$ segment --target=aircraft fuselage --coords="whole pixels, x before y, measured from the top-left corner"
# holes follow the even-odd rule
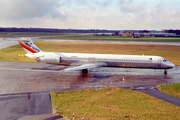
[[[34,53],[33,56],[34,59],[40,62],[44,62],[54,64],[67,64],[77,66],[80,64],[85,63],[105,63],[105,67],[117,67],[136,68],[141,68],[158,69],[170,69],[174,67],[175,65],[172,63],[166,60],[165,58],[157,56],[153,56],[135,55],[119,55],[101,54],[90,54],[72,53],[57,53],[45,52],[43,53]]]

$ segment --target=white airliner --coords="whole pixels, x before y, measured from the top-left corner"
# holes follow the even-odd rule
[[[170,69],[176,66],[172,63],[166,60],[165,58],[157,56],[153,56],[135,55],[120,55],[100,54],[91,54],[71,53],[59,53],[49,52],[45,52],[41,50],[34,44],[30,38],[7,38],[3,40],[9,40],[18,41],[27,53],[25,56],[29,57],[37,61],[38,62],[42,62],[50,64],[63,65],[67,65],[74,66],[63,70],[64,71],[76,71],[80,70],[84,73],[88,73],[88,69],[92,68],[101,67],[110,67],[129,68],[135,68],[154,69],[165,69],[164,74],[168,74],[166,69]]]

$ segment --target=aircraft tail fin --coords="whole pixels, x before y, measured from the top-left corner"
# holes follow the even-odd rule
[[[31,39],[32,38],[25,37],[23,38],[4,38],[4,40],[14,41],[18,41],[19,43],[27,53],[28,54],[36,53],[43,52],[45,51],[40,50],[33,42]]]

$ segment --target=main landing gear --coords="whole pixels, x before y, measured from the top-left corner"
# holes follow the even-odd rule
[[[164,74],[167,74],[167,70],[165,68]]]
[[[83,68],[82,73],[88,73],[88,69],[84,69]]]

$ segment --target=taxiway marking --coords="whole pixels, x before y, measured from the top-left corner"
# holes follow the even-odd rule
[[[26,69],[22,69],[10,68],[0,68],[0,69],[9,70],[13,70],[26,71],[31,71],[38,72],[36,71],[41,72],[60,72],[58,71],[45,70],[38,70]]]

